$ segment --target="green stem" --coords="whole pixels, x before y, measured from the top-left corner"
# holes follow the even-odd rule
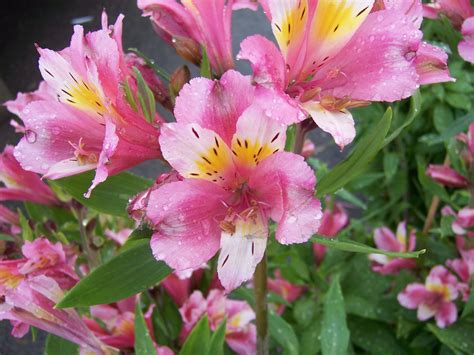
[[[302,124],[297,124],[296,127],[295,140],[293,150],[293,152],[297,154],[301,154],[304,144],[306,131],[305,130],[301,125]]]
[[[254,276],[255,309],[256,313],[257,339],[257,355],[269,355],[268,342],[268,315],[267,292],[267,266],[266,253],[265,253],[260,263],[257,265]]]
[[[97,259],[97,255],[95,251],[91,248],[88,235],[85,224],[84,224],[86,220],[87,210],[85,207],[80,207],[77,211],[77,215],[81,240],[82,248],[88,262],[89,267],[91,270],[100,265]]]

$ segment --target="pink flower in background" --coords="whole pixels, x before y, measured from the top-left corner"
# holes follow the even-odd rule
[[[54,279],[43,275],[25,278],[21,278],[14,272],[8,275],[0,264],[0,320],[8,319],[14,323],[13,335],[20,337],[25,335],[29,325],[64,338],[81,346],[84,351],[91,351],[95,354],[106,354],[106,345],[96,338],[81,319],[75,310],[71,309],[63,310],[53,308],[64,296],[63,292]]]
[[[268,278],[268,289],[273,292],[282,297],[286,301],[290,303],[298,299],[304,291],[306,287],[292,284],[285,279],[281,276],[281,272],[279,269],[275,271],[275,278]],[[286,307],[284,304],[280,304],[277,310],[277,314],[282,314]]]
[[[188,299],[191,292],[194,287],[198,287],[203,274],[204,269],[199,269],[194,271],[177,273],[175,272],[166,277],[160,284],[166,291],[177,305],[181,307],[184,303]]]
[[[407,239],[407,227],[405,222],[400,222],[397,228],[396,235],[394,235],[392,231],[386,227],[377,228],[374,232],[374,240],[378,249],[391,252],[410,252],[415,250],[416,242],[416,234],[414,230],[411,230]],[[395,274],[399,272],[403,269],[411,269],[416,267],[416,260],[409,258],[395,258],[380,254],[370,254],[369,258],[373,263],[372,270],[381,274]]]
[[[436,19],[440,14],[444,14],[449,18],[456,29],[460,30],[463,37],[463,39],[458,46],[458,50],[461,57],[468,62],[474,63],[474,8],[471,4],[471,0],[436,0],[428,4],[424,5],[424,16],[429,18]]]
[[[246,302],[242,301],[231,300],[226,297],[223,291],[219,290],[211,290],[206,300],[200,291],[194,291],[191,295],[189,299],[180,309],[184,324],[181,336],[183,341],[191,331],[194,326],[201,317],[207,314],[211,330],[215,331],[223,320],[227,319],[226,326],[225,339],[230,348],[238,354],[252,354],[256,353],[256,326],[250,322],[255,319],[255,314],[252,309]]]
[[[434,317],[439,328],[444,328],[454,323],[457,319],[457,308],[453,301],[458,297],[458,290],[456,277],[451,274],[445,267],[439,265],[432,268],[424,284],[416,283],[409,284],[398,296],[399,303],[404,307],[410,309],[417,309],[417,316],[420,321],[424,321]]]
[[[113,231],[109,229],[104,230],[104,235],[114,241],[119,245],[122,246],[127,240],[133,231],[133,230],[128,228],[124,228],[124,229],[117,231]]]
[[[59,201],[54,194],[48,185],[42,181],[38,175],[29,171],[25,171],[15,159],[12,146],[7,145],[4,150],[0,155],[0,180],[6,187],[0,187],[0,201],[11,200],[27,201],[47,205],[54,205],[59,203]]]
[[[280,0],[266,0],[261,2],[271,22],[273,31],[279,46],[279,50],[270,40],[258,35],[249,37],[242,42],[238,58],[250,60],[256,82],[270,90],[274,90],[287,100],[295,100],[313,119],[321,129],[331,134],[341,149],[355,138],[354,120],[348,108],[364,105],[373,101],[396,101],[410,96],[422,84],[451,81],[446,64],[448,56],[440,49],[423,42],[420,28],[422,17],[421,0],[386,1],[373,8],[373,0],[335,2],[328,0],[310,1]]]
[[[302,156],[307,159],[314,155],[316,148],[313,142],[309,139],[305,139],[303,147],[301,153]]]
[[[471,277],[474,273],[474,249],[466,250],[460,249],[459,251],[461,255],[460,259],[447,260],[446,265],[451,269],[455,271],[461,281],[458,285],[458,289],[461,293],[463,297],[463,301],[467,302],[470,294],[470,285],[469,285]]]
[[[430,164],[426,172],[427,175],[440,184],[444,185],[448,187],[459,188],[464,188],[469,186],[469,182],[465,177],[461,175],[453,169],[447,166],[443,165],[438,165]]]
[[[42,83],[40,92],[30,94],[26,100],[24,95],[20,95],[15,101],[6,103],[7,108],[18,114],[24,125],[25,135],[15,149],[15,156],[24,169],[42,174],[47,178],[56,179],[96,169],[96,174],[87,196],[95,186],[106,179],[108,175],[117,173],[138,164],[145,160],[161,157],[158,142],[159,131],[157,125],[162,121],[157,115],[152,122],[147,121],[143,112],[134,110],[127,102],[121,86],[132,74],[126,62],[122,49],[121,37],[123,16],[119,16],[115,25],[109,28],[105,14],[103,18],[103,29],[84,35],[82,26],[75,26],[70,46],[59,52],[38,48],[40,55],[39,64],[41,73],[47,85],[46,89]]]
[[[137,5],[143,11],[143,15],[149,17],[157,34],[175,48],[182,57],[198,65],[202,59],[201,46],[205,47],[212,68],[218,76],[222,75],[225,71],[234,68],[232,49],[231,29],[232,25],[232,9],[250,8],[256,11],[257,3],[249,0],[238,0],[234,1],[216,0],[211,2],[204,0],[185,0],[180,3],[175,0],[138,0]]]
[[[250,106],[253,98],[253,88],[249,79],[233,71],[227,71],[218,82],[202,78],[196,79],[184,87],[176,101],[175,115],[178,122],[163,125],[160,142],[164,157],[185,179],[181,181],[166,184],[150,193],[147,215],[154,225],[154,233],[150,243],[156,260],[163,260],[177,271],[198,268],[220,251],[217,268],[220,281],[228,292],[251,278],[256,266],[262,258],[266,247],[269,218],[277,222],[276,239],[283,244],[301,243],[306,241],[318,230],[321,217],[320,202],[314,198],[315,180],[314,173],[301,156],[284,152],[286,126],[270,118],[266,109],[257,105]]]
[[[0,233],[4,233],[10,235],[15,235],[20,233],[21,231],[20,225],[19,218],[18,214],[17,214],[6,207],[0,203]]]
[[[474,209],[468,208],[467,207],[462,209],[457,213],[456,218],[452,225],[452,231],[458,235],[466,235],[470,237],[474,237],[474,232],[472,229],[474,226]]]

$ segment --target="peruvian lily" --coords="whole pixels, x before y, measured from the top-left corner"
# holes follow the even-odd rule
[[[201,45],[205,48],[212,68],[219,77],[226,71],[234,67],[232,49],[231,29],[232,25],[232,9],[248,8],[256,10],[257,2],[249,0],[215,0],[210,2],[205,0],[185,0],[180,3],[175,0],[138,0],[137,5],[143,12],[143,16],[149,16],[155,30],[160,37],[175,47],[178,54],[184,58],[198,65],[202,60]]]
[[[416,234],[414,230],[411,230],[407,239],[407,227],[405,222],[400,222],[397,228],[396,235],[394,235],[392,231],[386,227],[377,228],[374,232],[374,240],[378,249],[391,252],[409,252],[414,250],[416,245]],[[416,267],[416,260],[411,258],[394,258],[380,254],[370,254],[369,258],[373,263],[372,270],[381,274],[395,274],[399,272],[403,269],[411,269]]]
[[[428,166],[426,174],[438,183],[448,187],[459,188],[464,188],[469,186],[469,181],[463,176],[457,172],[453,169],[445,165],[436,165],[432,164]]]
[[[458,235],[466,235],[470,237],[474,236],[474,209],[468,208],[467,207],[462,209],[457,213],[456,218],[452,225],[452,231]]]
[[[41,180],[41,178],[35,173],[24,170],[15,158],[13,146],[8,145],[0,155],[0,180],[6,187],[0,187],[0,201],[10,200],[27,201],[47,205],[54,205],[59,203],[59,201],[49,186]]]
[[[290,303],[298,299],[304,291],[306,287],[292,284],[282,277],[280,270],[275,270],[275,278],[268,278],[268,289],[273,292],[282,297],[286,302]],[[285,304],[278,305],[277,312],[278,314],[282,314],[286,308]]]
[[[323,216],[321,221],[321,225],[318,231],[318,235],[328,237],[335,237],[343,229],[348,225],[349,221],[349,216],[344,208],[341,203],[335,202],[332,208],[326,208],[323,213]],[[320,244],[314,243],[313,246],[313,252],[316,263],[319,264],[321,263],[324,257],[326,251],[326,247]]]
[[[119,245],[122,246],[127,240],[133,231],[133,230],[128,228],[124,228],[124,229],[117,231],[113,231],[109,229],[104,230],[104,235],[114,241]]]
[[[424,16],[428,18],[436,19],[440,13],[449,18],[455,28],[461,31],[461,33],[464,38],[458,45],[458,50],[461,57],[468,62],[474,63],[474,8],[471,4],[471,0],[435,0],[430,3],[424,5]]]
[[[15,235],[21,232],[19,218],[18,214],[17,214],[6,207],[0,203],[0,233],[4,233],[10,235]]]
[[[373,7],[374,0],[349,0],[345,1],[321,0],[260,0],[271,23],[272,29],[278,43],[279,49],[269,40],[259,35],[249,37],[242,42],[238,58],[250,60],[256,83],[275,91],[288,100],[294,100],[316,123],[322,130],[332,135],[336,143],[342,148],[355,138],[354,121],[348,108],[362,106],[374,101],[393,102],[410,96],[422,84],[451,81],[446,65],[447,55],[440,49],[423,42],[420,27],[422,19],[421,0],[379,1],[377,7]]]
[[[175,114],[177,122],[163,125],[160,141],[163,156],[185,179],[181,181],[168,183],[151,192],[147,212],[148,219],[152,221],[154,230],[151,245],[155,259],[164,261],[176,270],[196,269],[209,260],[220,250],[217,269],[220,281],[226,290],[230,291],[251,278],[256,266],[264,255],[268,234],[268,222],[269,218],[278,223],[275,236],[281,244],[301,243],[306,241],[319,229],[321,214],[320,202],[314,196],[316,182],[314,173],[301,156],[284,152],[286,126],[269,117],[269,111],[257,105],[251,105],[254,92],[249,78],[228,70],[218,82],[200,78],[193,80],[183,88],[176,101]]]
[[[446,265],[450,268],[456,272],[461,281],[458,285],[458,289],[461,293],[465,302],[468,300],[470,292],[470,285],[469,287],[471,277],[474,273],[474,249],[466,250],[460,249],[459,251],[461,255],[460,259],[447,260]]]
[[[410,309],[417,309],[417,316],[420,321],[428,320],[434,316],[438,327],[444,328],[454,323],[457,319],[457,309],[454,301],[458,296],[457,280],[455,276],[451,274],[445,267],[439,265],[432,268],[424,284],[416,283],[409,284],[398,296],[399,303],[404,307]]]
[[[84,35],[82,26],[75,26],[70,46],[58,52],[38,47],[40,71],[48,87],[49,96],[41,87],[41,93],[29,95],[32,101],[25,100],[24,96],[19,96],[16,101],[8,102],[5,106],[18,114],[24,125],[25,135],[15,149],[14,155],[24,169],[42,174],[47,178],[56,179],[96,169],[96,174],[87,196],[95,186],[106,179],[108,175],[114,174],[147,160],[161,157],[158,142],[159,131],[157,126],[161,119],[154,112],[148,114],[129,103],[122,87],[126,82],[135,93],[133,81],[129,81],[132,72],[128,66],[122,49],[121,36],[123,16],[119,16],[115,25],[109,28],[105,14],[103,18],[103,29]]]
[[[163,280],[161,284],[166,291],[176,304],[180,307],[187,301],[190,295],[193,288],[198,286],[203,274],[203,268],[194,271],[178,272],[172,273]]]
[[[215,331],[223,320],[226,319],[226,324],[225,339],[230,348],[238,354],[243,354],[248,355],[256,353],[256,326],[250,322],[255,319],[255,314],[251,307],[245,302],[227,299],[223,291],[219,290],[211,290],[206,300],[200,291],[194,291],[187,302],[179,309],[184,323],[181,336],[183,341],[201,317],[207,314],[211,330]]]
[[[90,331],[75,310],[71,309],[65,310],[55,309],[54,306],[62,299],[64,295],[62,290],[54,279],[43,275],[26,278],[21,277],[14,266],[10,268],[0,265],[0,320],[8,319],[14,323],[13,336],[22,336],[26,334],[29,325],[64,338],[81,346],[82,350],[96,354],[110,354],[110,350],[98,339]]]

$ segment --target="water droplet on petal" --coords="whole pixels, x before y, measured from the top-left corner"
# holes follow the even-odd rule
[[[36,142],[37,138],[37,134],[33,130],[29,130],[29,129],[25,131],[25,137],[27,141],[27,142],[32,144]]]

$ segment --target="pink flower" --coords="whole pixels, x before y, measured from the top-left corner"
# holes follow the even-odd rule
[[[457,259],[447,260],[446,265],[451,269],[456,272],[461,281],[457,286],[460,293],[462,294],[464,302],[467,302],[470,294],[470,288],[469,284],[471,276],[474,274],[474,250],[467,251],[461,251],[462,259]]]
[[[54,279],[43,275],[18,279],[18,274],[6,275],[0,265],[0,320],[8,319],[14,322],[13,335],[22,336],[26,334],[26,327],[29,325],[64,338],[79,345],[86,351],[91,351],[95,354],[106,354],[106,346],[90,332],[75,310],[71,309],[63,310],[53,308],[64,296],[63,292]],[[7,287],[2,290],[1,286],[5,284],[5,278]]]
[[[299,298],[305,289],[305,287],[292,284],[285,279],[281,275],[281,270],[275,270],[275,279],[269,278],[268,281],[268,289],[273,292],[282,297],[286,301],[290,303],[293,302]],[[284,304],[281,304],[276,311],[280,314],[282,314],[286,308]]]
[[[451,81],[447,68],[447,55],[440,49],[422,42],[420,27],[422,16],[421,0],[379,1],[379,7],[373,8],[373,0],[335,2],[330,0],[292,1],[265,0],[261,2],[271,22],[273,32],[279,45],[279,49],[270,41],[259,35],[249,37],[242,42],[238,59],[248,59],[252,65],[256,82],[265,87],[277,91],[288,100],[295,100],[313,119],[321,129],[331,134],[341,149],[355,138],[354,120],[348,108],[360,106],[373,101],[396,101],[408,97],[422,84]]]
[[[116,242],[120,246],[124,244],[133,231],[133,230],[128,228],[124,228],[124,229],[117,231],[113,231],[109,229],[104,230],[104,235],[109,238]]]
[[[410,309],[418,309],[417,314],[419,320],[422,321],[435,317],[438,327],[444,328],[454,323],[457,318],[457,308],[453,301],[458,297],[457,280],[447,269],[439,265],[432,268],[427,278],[424,285],[419,283],[413,283],[408,285],[398,296],[399,303],[404,307]]]
[[[43,182],[37,174],[23,169],[15,158],[14,155],[12,146],[7,145],[4,150],[0,155],[0,180],[6,187],[0,187],[0,201],[5,200],[11,200],[28,201],[41,204],[50,205],[58,204],[59,200],[55,196],[53,192],[48,185]]]
[[[470,237],[474,236],[474,231],[470,230],[474,227],[474,209],[467,208],[463,208],[458,212],[456,220],[452,223],[452,231],[458,235],[466,235]]]
[[[143,12],[143,16],[149,16],[155,30],[160,37],[175,47],[179,55],[196,64],[200,63],[202,55],[201,46],[205,47],[208,56],[212,67],[218,76],[222,75],[225,71],[234,67],[233,61],[231,36],[232,18],[232,9],[250,8],[256,10],[256,3],[249,0],[231,1],[217,0],[211,2],[203,0],[187,0],[180,3],[175,0],[138,0],[137,5]]]
[[[40,54],[39,64],[41,73],[47,85],[47,90],[41,86],[41,95],[37,93],[31,94],[28,103],[21,94],[16,101],[7,103],[7,107],[14,107],[13,112],[17,112],[25,125],[25,136],[15,148],[15,156],[24,169],[42,174],[47,178],[56,179],[92,170],[97,171],[87,197],[95,186],[106,179],[108,175],[117,173],[148,159],[160,158],[160,152],[158,142],[159,131],[157,126],[161,120],[158,116],[146,118],[145,113],[140,109],[130,107],[121,85],[127,81],[133,88],[133,82],[128,80],[132,73],[126,62],[122,49],[121,36],[123,16],[119,16],[115,25],[109,28],[105,12],[103,19],[103,29],[84,35],[82,26],[75,26],[70,46],[57,53],[48,49],[37,48]]]
[[[469,181],[463,176],[458,173],[453,169],[447,166],[443,165],[439,165],[429,164],[426,174],[434,180],[440,184],[444,185],[448,187],[459,188],[464,188],[469,185]]]
[[[194,271],[177,273],[175,272],[166,277],[161,283],[161,284],[176,304],[180,307],[184,304],[189,297],[190,296],[192,288],[198,286],[203,274],[203,269],[199,269]]]
[[[409,252],[414,250],[416,245],[416,235],[414,230],[411,231],[407,241],[407,229],[405,222],[400,222],[397,228],[396,237],[392,231],[385,227],[375,229],[374,234],[374,240],[378,249],[393,252]],[[373,261],[372,270],[381,274],[395,274],[399,272],[403,269],[411,269],[416,267],[416,259],[394,258],[380,254],[369,254],[369,259]]]
[[[316,148],[313,142],[309,139],[305,139],[301,154],[301,155],[307,159],[308,158],[309,158],[315,154]]]
[[[456,29],[460,30],[464,38],[458,45],[458,50],[461,57],[468,62],[474,63],[474,9],[471,4],[471,0],[436,0],[428,4],[424,5],[424,16],[429,18],[436,19],[439,14],[444,14],[449,18]]]
[[[227,299],[223,291],[219,290],[211,290],[206,300],[200,291],[194,291],[191,295],[189,299],[180,309],[184,324],[182,334],[183,341],[201,317],[207,314],[211,330],[215,331],[223,320],[227,318],[225,337],[226,341],[230,348],[238,354],[252,354],[256,353],[256,326],[250,322],[255,319],[255,314],[251,308],[246,302]]]
[[[314,173],[301,156],[284,152],[286,126],[268,117],[268,111],[257,104],[251,106],[254,90],[249,78],[228,70],[218,82],[201,78],[195,79],[183,88],[176,101],[175,114],[177,122],[163,125],[160,142],[164,157],[185,179],[181,181],[166,184],[150,193],[147,215],[154,225],[154,234],[150,243],[156,260],[163,260],[177,271],[197,268],[214,256],[219,249],[218,274],[223,286],[228,292],[251,278],[256,266],[262,258],[266,247],[269,218],[277,222],[276,239],[283,244],[301,243],[307,241],[318,229],[321,217],[320,202],[313,197],[316,183]]]
[[[13,235],[18,234],[21,232],[19,217],[17,214],[6,207],[0,204],[0,233],[4,233],[9,235]]]

